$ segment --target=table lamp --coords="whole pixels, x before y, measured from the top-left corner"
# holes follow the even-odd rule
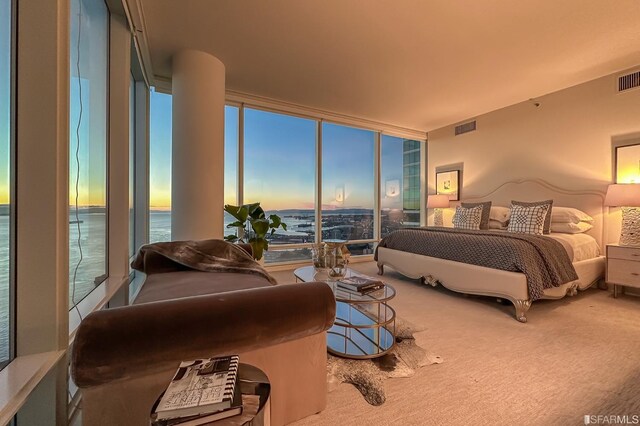
[[[434,208],[434,226],[444,226],[443,221],[443,215],[442,208],[449,208],[449,195],[445,194],[436,194],[432,195],[428,195],[427,200],[427,208]]]
[[[612,184],[608,186],[604,204],[606,206],[622,207],[622,224],[619,245],[640,246],[640,208],[640,184]]]

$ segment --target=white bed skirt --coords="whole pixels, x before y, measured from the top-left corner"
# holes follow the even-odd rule
[[[490,296],[507,299],[514,303],[516,310],[516,318],[522,322],[526,322],[526,313],[531,303],[527,283],[526,276],[521,273],[505,271],[447,260],[381,247],[378,247],[378,264],[381,274],[384,266],[388,266],[408,277],[416,279],[420,278],[432,285],[440,284],[449,289],[461,293]],[[568,295],[574,295],[578,290],[583,290],[591,286],[604,276],[605,264],[604,255],[594,258],[574,263],[579,279],[558,287],[544,290],[544,298],[551,299],[558,299]]]

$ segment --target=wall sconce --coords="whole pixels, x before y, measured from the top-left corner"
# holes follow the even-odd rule
[[[339,203],[343,203],[345,199],[345,191],[344,186],[338,186],[336,187],[335,196],[335,200]]]
[[[393,180],[390,180],[386,181],[385,186],[385,192],[387,197],[395,197],[399,195],[400,193],[400,181],[397,179]]]

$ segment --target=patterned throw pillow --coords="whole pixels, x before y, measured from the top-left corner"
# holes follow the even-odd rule
[[[468,208],[458,206],[453,217],[453,227],[458,229],[479,230],[481,222],[483,209],[483,205],[479,205],[474,207]]]
[[[489,229],[489,223],[491,206],[492,202],[488,200],[488,202],[471,203],[465,202],[461,202],[461,206],[465,208],[471,208],[477,206],[482,206],[483,207],[481,218],[480,229],[486,230]]]
[[[543,201],[535,202],[526,202],[516,201],[512,200],[511,205],[517,205],[527,207],[548,205],[548,209],[546,214],[543,231],[544,234],[550,234],[550,227],[551,221],[553,200],[551,199]]]
[[[529,206],[525,206],[514,204],[511,205],[511,215],[507,231],[515,233],[524,233],[542,235],[544,231],[545,220],[550,207],[549,204]]]

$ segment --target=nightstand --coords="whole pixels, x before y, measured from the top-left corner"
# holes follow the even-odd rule
[[[626,286],[640,288],[640,247],[630,246],[623,246],[616,244],[609,244],[606,249],[607,268],[606,269],[606,283],[614,285],[614,298],[617,298],[619,286]]]

